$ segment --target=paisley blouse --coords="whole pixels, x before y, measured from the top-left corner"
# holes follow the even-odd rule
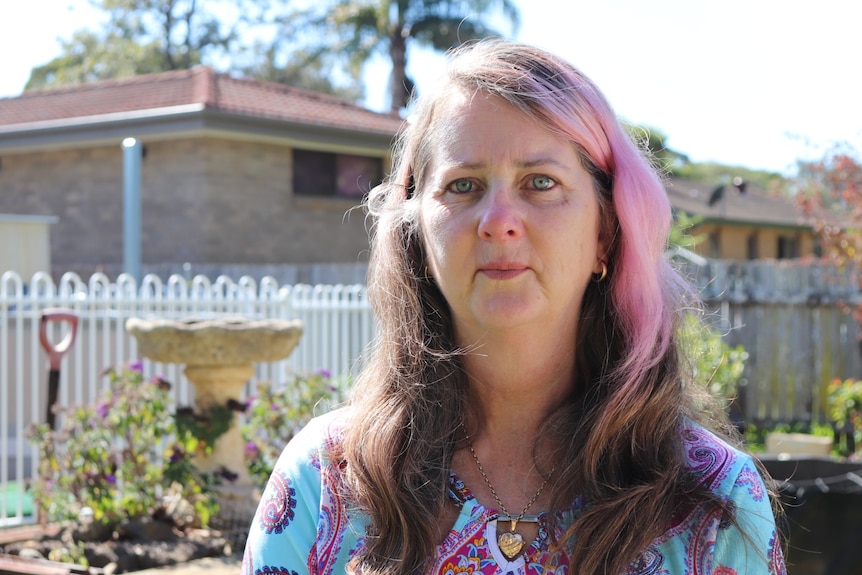
[[[346,410],[338,410],[313,420],[286,446],[265,489],[249,532],[242,564],[242,575],[340,575],[347,572],[347,564],[362,544],[368,518],[351,506],[344,494],[342,479],[345,462],[340,456],[340,435],[347,422]],[[682,429],[689,466],[703,484],[736,509],[736,517],[746,534],[728,525],[717,512],[699,509],[675,520],[628,569],[626,575],[787,575],[769,499],[763,483],[750,457],[734,449],[701,427],[692,426]],[[516,558],[510,562],[497,547],[497,510],[482,506],[454,473],[450,475],[450,496],[461,512],[446,539],[436,547],[431,575],[481,574],[486,575],[566,575],[577,573],[564,552],[551,553],[546,515],[539,515],[539,536]],[[584,503],[578,500],[557,519],[560,526]]]

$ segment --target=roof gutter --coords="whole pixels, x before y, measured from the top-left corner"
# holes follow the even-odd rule
[[[262,118],[209,108],[200,103],[152,109],[0,126],[0,153],[17,153],[50,149],[102,145],[114,145],[128,137],[135,137],[145,142],[193,136],[217,135],[233,138],[271,141],[285,145],[298,145],[384,156],[390,147],[395,134],[369,132],[328,125],[293,122],[275,118]]]

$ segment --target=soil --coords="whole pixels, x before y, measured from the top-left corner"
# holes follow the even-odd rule
[[[90,567],[103,568],[105,572],[119,574],[182,563],[206,557],[218,557],[232,554],[234,550],[231,538],[219,531],[208,529],[191,529],[180,531],[166,523],[152,521],[147,523],[128,526],[121,531],[110,534],[107,540],[82,540],[80,526],[51,526],[26,532],[27,537],[18,540],[10,533],[6,533],[0,548],[0,553],[67,562],[71,562],[70,556],[80,555],[82,551]]]

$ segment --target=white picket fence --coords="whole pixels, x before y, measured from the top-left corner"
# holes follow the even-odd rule
[[[295,351],[285,361],[256,365],[256,374],[246,391],[258,381],[287,382],[295,375],[324,369],[332,374],[334,383],[345,386],[361,364],[363,351],[374,335],[374,320],[362,285],[279,285],[269,276],[257,281],[247,275],[236,281],[221,275],[214,282],[201,275],[190,280],[175,274],[164,282],[156,275],[146,275],[138,285],[132,276],[121,275],[113,282],[103,274],[95,274],[86,282],[74,273],[66,273],[56,285],[48,274],[36,273],[28,282],[12,271],[0,275],[0,526],[25,523],[34,520],[33,514],[26,514],[22,494],[24,481],[36,474],[36,452],[24,436],[29,424],[45,420],[48,370],[48,358],[39,341],[40,318],[44,310],[52,308],[70,309],[78,318],[77,338],[60,365],[60,405],[77,405],[94,401],[108,381],[102,374],[104,369],[143,359],[144,376],[159,375],[172,382],[175,405],[184,406],[193,404],[192,390],[182,373],[182,366],[156,363],[138,357],[136,340],[124,330],[128,317],[185,319],[226,317],[300,319],[304,325],[303,335]],[[48,323],[50,342],[62,340],[67,322]]]

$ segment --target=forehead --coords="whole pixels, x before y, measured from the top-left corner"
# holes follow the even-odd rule
[[[539,120],[516,107],[501,97],[481,91],[472,92],[462,89],[453,89],[441,97],[427,134],[428,166],[432,168],[450,164],[484,164],[513,159],[528,162],[534,158],[552,157],[566,163],[580,164],[580,157],[574,144],[549,128]]]

